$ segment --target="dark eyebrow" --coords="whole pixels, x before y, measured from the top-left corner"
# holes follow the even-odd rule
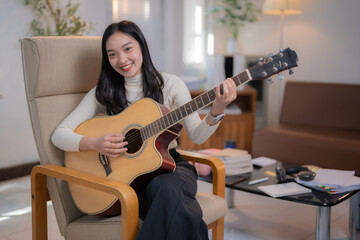
[[[123,48],[132,43],[133,42],[127,42],[129,43],[125,43],[125,44],[120,47]],[[116,51],[113,49],[108,49],[105,51],[109,52]]]
[[[125,44],[120,47],[123,48],[132,43],[133,42],[129,42],[125,43]]]

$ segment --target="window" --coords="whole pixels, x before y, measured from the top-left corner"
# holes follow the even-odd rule
[[[112,0],[112,10],[113,22],[118,22],[124,20],[129,20],[135,22],[140,28],[144,34],[150,49],[152,59],[156,67],[161,69],[163,65],[163,35],[162,22],[163,24],[162,6],[163,0]]]
[[[130,19],[140,25],[140,22],[146,22],[150,20],[150,1],[148,0],[132,0],[130,4],[130,0],[113,0],[112,3],[112,8],[113,22],[118,22],[125,19]]]
[[[201,81],[195,86],[208,88],[215,85],[212,82],[215,70],[211,69],[214,67],[214,57],[212,56],[214,53],[214,36],[209,25],[207,23],[206,10],[212,5],[212,1],[206,0],[184,0],[183,31],[183,47],[184,81]]]
[[[203,63],[204,59],[204,48],[205,44],[204,33],[204,0],[185,0],[184,3],[184,40],[183,38],[184,44],[183,58],[185,64],[199,64]]]

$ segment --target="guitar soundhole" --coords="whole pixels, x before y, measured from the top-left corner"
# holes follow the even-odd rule
[[[126,147],[128,148],[127,152],[131,154],[136,152],[142,147],[143,143],[139,129],[130,129],[125,135],[125,141],[129,142],[128,143],[128,145]]]

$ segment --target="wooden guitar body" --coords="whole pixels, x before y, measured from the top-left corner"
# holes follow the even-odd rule
[[[90,119],[79,125],[75,132],[82,135],[90,137],[99,137],[111,132],[123,133],[126,140],[137,137],[141,140],[133,145],[130,140],[128,146],[128,151],[121,156],[116,158],[110,158],[104,159],[104,156],[96,152],[65,152],[65,166],[99,176],[106,177],[110,179],[125,183],[133,187],[135,191],[139,194],[153,177],[159,174],[174,171],[175,164],[168,151],[168,144],[177,137],[182,127],[179,123],[168,129],[153,136],[145,141],[142,141],[138,131],[141,128],[161,117],[170,111],[166,107],[161,105],[150,99],[145,98],[134,103],[121,113],[117,115],[97,117]],[[120,210],[119,206],[114,206],[111,212],[107,212],[118,200],[115,196],[78,185],[69,183],[69,188],[75,203],[82,212],[89,214],[112,215],[119,214],[113,212],[114,208]]]

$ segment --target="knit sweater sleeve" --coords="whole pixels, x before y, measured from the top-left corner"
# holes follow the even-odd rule
[[[173,110],[192,100],[190,93],[188,89],[183,80],[178,77],[177,76],[163,73],[164,80],[166,86],[164,90],[165,100],[165,104],[170,106],[166,106]],[[201,121],[198,113],[195,112],[183,120],[182,122],[188,135],[192,142],[196,144],[201,144],[207,140],[215,131],[219,125],[219,123],[215,125],[211,126],[207,124],[205,116]]]
[[[53,144],[57,147],[65,151],[79,151],[79,147],[80,139],[84,136],[74,133],[74,130],[83,122],[91,118],[96,114],[100,112],[104,112],[103,106],[96,100],[95,93],[95,88],[94,88],[88,92],[77,107],[63,120],[55,130],[53,134],[51,139]]]

